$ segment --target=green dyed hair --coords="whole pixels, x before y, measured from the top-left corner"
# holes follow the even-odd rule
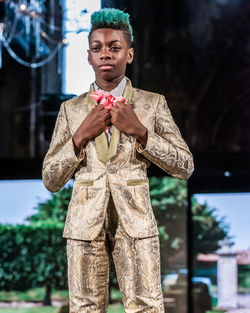
[[[96,30],[102,28],[109,28],[113,29],[120,30],[123,32],[124,38],[128,44],[129,47],[131,47],[133,42],[133,32],[129,19],[129,14],[122,11],[118,9],[110,8],[105,8],[98,11],[95,11],[91,16],[91,28],[88,37],[90,42],[90,40],[91,36],[94,30]]]

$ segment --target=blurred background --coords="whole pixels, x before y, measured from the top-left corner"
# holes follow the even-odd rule
[[[250,230],[248,223],[250,216],[250,6],[249,0],[185,0],[145,1],[119,0],[0,0],[0,219],[0,312],[13,313],[61,313],[66,312],[68,300],[65,243],[61,236],[72,188],[72,180],[58,194],[52,194],[44,189],[41,179],[41,165],[49,144],[59,108],[61,102],[87,91],[90,83],[94,81],[94,74],[87,62],[88,35],[91,13],[103,7],[115,7],[129,12],[134,32],[135,60],[127,69],[127,76],[132,80],[133,86],[165,95],[174,118],[194,156],[195,172],[188,182],[173,179],[153,165],[149,169],[152,204],[160,230],[162,279],[165,309],[169,313],[250,313]],[[113,265],[112,264],[109,312],[124,312]]]

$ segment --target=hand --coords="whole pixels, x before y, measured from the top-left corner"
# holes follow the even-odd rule
[[[124,102],[116,102],[116,105],[114,106],[110,112],[111,114],[111,121],[114,126],[122,132],[128,135],[132,135],[134,137],[141,143],[146,146],[147,140],[147,130],[139,120],[137,116],[129,103],[128,103],[126,99]]]
[[[109,110],[104,108],[105,107],[101,104],[99,105],[94,105],[92,109],[83,121],[73,136],[73,141],[77,149],[79,149],[83,145],[89,140],[96,137],[105,130],[106,127],[110,124],[111,120],[111,115]]]

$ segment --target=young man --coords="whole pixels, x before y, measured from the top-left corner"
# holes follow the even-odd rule
[[[95,83],[90,86],[90,91],[61,105],[51,143],[43,165],[43,178],[45,186],[52,192],[58,191],[74,175],[75,179],[72,196],[67,215],[63,236],[67,238],[68,276],[71,313],[84,312],[107,312],[108,302],[109,254],[113,256],[125,312],[164,312],[161,286],[158,230],[150,203],[149,188],[146,170],[151,161],[173,176],[182,179],[188,179],[193,170],[193,160],[190,152],[173,120],[164,97],[158,94],[133,88],[129,79],[125,77],[126,66],[133,61],[134,50],[131,46],[133,38],[128,14],[115,9],[104,9],[94,13],[91,18],[92,26],[89,36],[89,46],[88,59],[93,68],[96,78]],[[109,93],[118,98],[111,110],[105,108],[103,104],[95,101],[90,95],[97,90],[105,97]]]

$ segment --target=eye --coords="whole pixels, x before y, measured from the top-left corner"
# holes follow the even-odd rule
[[[118,46],[113,46],[109,49],[112,51],[119,51],[121,48]]]
[[[98,52],[100,49],[100,47],[95,46],[97,47],[93,47],[92,46],[91,51],[96,52]]]

